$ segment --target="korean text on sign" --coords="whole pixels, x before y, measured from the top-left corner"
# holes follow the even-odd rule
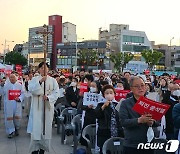
[[[116,95],[115,94],[115,99],[116,101],[120,101],[120,99],[125,98],[126,98],[126,95],[131,91],[129,90],[123,90],[115,89]]]
[[[15,98],[19,97],[21,93],[21,90],[9,90],[8,95],[8,99],[11,100],[15,100]]]
[[[169,105],[154,101],[149,99],[142,96],[142,97],[139,98],[139,99],[134,106],[133,109],[135,111],[142,115],[146,113],[152,114],[152,118],[156,120],[160,120],[161,119],[163,115],[165,115],[170,106]]]

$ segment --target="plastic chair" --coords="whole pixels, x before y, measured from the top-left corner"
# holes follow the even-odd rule
[[[88,154],[90,154],[95,153],[91,151],[95,151],[96,141],[96,124],[91,124],[87,126],[83,129],[82,136],[87,142],[87,145],[86,150]]]
[[[164,147],[163,149],[156,149],[154,150],[154,154],[167,154],[166,150],[165,150],[165,145]],[[161,139],[158,138],[154,139],[153,143],[165,143],[163,144],[166,145],[167,141],[166,139]]]
[[[77,115],[73,118],[71,123],[73,128],[73,139],[74,145],[73,150],[73,154],[76,154],[77,146],[78,146],[78,142],[81,136],[82,128],[82,116],[83,115],[79,114]]]
[[[59,104],[58,103],[54,109],[55,113],[56,111],[56,115],[58,115],[57,120],[57,134],[60,134],[60,116],[61,112],[65,109],[65,105],[63,105],[60,103]]]
[[[124,139],[119,137],[115,137],[111,138],[105,141],[104,145],[103,143],[103,149],[102,147],[103,154],[123,154],[123,143]]]
[[[67,131],[68,130],[73,131],[73,127],[71,123],[73,118],[74,118],[77,113],[77,109],[69,107],[70,108],[65,108],[61,113],[60,117],[58,117],[62,126],[62,132],[61,143],[64,144],[65,138]]]

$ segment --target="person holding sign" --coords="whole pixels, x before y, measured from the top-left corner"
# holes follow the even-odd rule
[[[8,134],[8,138],[12,138],[14,135],[18,136],[19,134],[18,130],[20,129],[20,121],[22,117],[22,104],[21,104],[24,98],[24,90],[23,86],[19,83],[18,84],[17,79],[15,75],[16,74],[10,74],[9,80],[10,81],[5,84],[3,89],[4,101],[4,107],[5,121],[5,125],[6,131]]]
[[[84,129],[87,125],[91,124],[95,124],[96,122],[96,117],[94,108],[97,106],[99,94],[100,92],[100,86],[99,82],[95,81],[94,81],[90,83],[89,92],[85,92],[84,95],[84,96],[83,100],[79,102],[78,109],[83,110],[83,114],[82,118],[83,123],[83,127]],[[82,145],[86,145],[86,141],[82,138],[81,137],[80,141]]]
[[[102,94],[106,100],[103,102],[99,103],[95,110],[96,112],[95,111],[98,120],[98,124],[97,139],[97,144],[100,148],[100,153],[102,153],[102,149],[104,142],[108,139],[112,137],[123,137],[123,130],[120,123],[119,119],[119,115],[117,110],[115,108],[117,104],[117,102],[115,99],[115,90],[113,86],[111,85],[106,85],[102,90]]]
[[[28,88],[32,95],[31,108],[29,119],[28,128],[29,132],[31,129],[31,136],[30,149],[29,151],[33,154],[44,154],[44,151],[49,151],[50,149],[50,140],[52,136],[52,124],[54,112],[54,105],[59,96],[60,96],[58,83],[57,83],[56,79],[53,78],[47,75],[49,66],[47,63],[41,62],[38,67],[40,75],[32,78],[32,79],[29,83]],[[44,90],[44,86],[45,84],[45,88]]]
[[[129,82],[130,88],[133,94],[133,96],[123,101],[121,105],[119,113],[120,117],[120,120],[124,129],[124,134],[125,138],[124,143],[124,153],[127,154],[131,154],[129,153],[136,154],[145,154],[143,153],[149,154],[153,154],[153,151],[149,150],[141,150],[137,149],[138,144],[141,143],[147,143],[147,140],[150,138],[152,141],[153,135],[152,128],[149,132],[149,127],[151,126],[155,126],[155,120],[153,119],[151,114],[145,113],[142,115],[139,114],[133,110],[133,106],[134,106],[138,99],[146,93],[146,89],[144,80],[140,77],[134,76],[136,77],[131,77],[130,81]]]

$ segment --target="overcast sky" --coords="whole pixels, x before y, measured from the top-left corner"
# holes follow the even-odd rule
[[[179,18],[180,14],[180,0],[0,0],[0,52],[2,52],[4,48],[3,45],[6,38],[9,41],[15,41],[15,43],[6,43],[10,46],[10,50],[17,43],[21,43],[24,41],[28,41],[28,31],[30,27],[40,26],[44,24],[48,24],[48,15],[63,15],[63,22],[69,21],[77,26],[77,34],[79,38],[92,39],[98,39],[98,30],[101,26],[104,29],[109,29],[109,24],[113,23],[116,24],[129,24],[131,30],[144,31],[146,32],[147,36],[150,41],[156,41],[156,43],[169,44],[171,38],[174,37],[172,44],[180,45],[180,22]]]

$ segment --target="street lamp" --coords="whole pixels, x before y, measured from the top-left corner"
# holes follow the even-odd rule
[[[6,43],[9,42],[15,42],[13,41],[9,41],[5,39],[4,48],[4,62],[3,62],[5,65],[5,60],[6,48]]]
[[[76,67],[75,70],[77,70],[78,65],[77,61],[77,57],[78,49],[77,39],[81,39],[84,40],[84,38],[78,38],[76,34],[76,43],[75,47],[76,45],[76,50],[75,63]]]
[[[170,67],[171,65],[171,57],[172,59],[171,54],[171,43],[174,38],[173,36],[170,40]]]

